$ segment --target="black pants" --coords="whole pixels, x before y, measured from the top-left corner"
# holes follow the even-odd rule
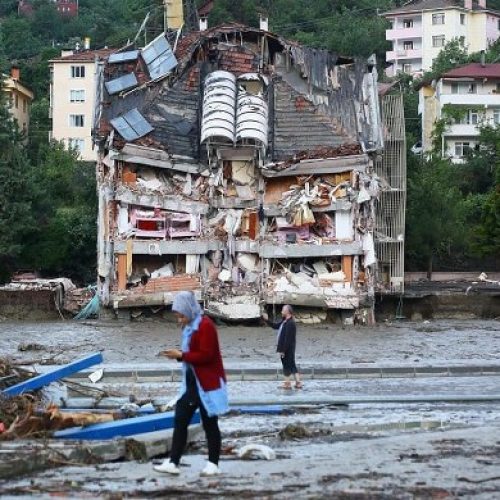
[[[218,416],[209,417],[204,407],[199,398],[194,399],[185,394],[177,401],[175,411],[172,447],[170,454],[170,461],[178,465],[185,448],[187,440],[187,429],[193,415],[198,407],[199,408],[203,427],[206,435],[208,448],[209,461],[218,465],[221,446],[221,436],[218,424]]]
[[[298,370],[295,361],[295,353],[293,350],[289,350],[285,352],[285,355],[281,359],[283,368],[283,372],[284,376],[289,376],[298,373]]]

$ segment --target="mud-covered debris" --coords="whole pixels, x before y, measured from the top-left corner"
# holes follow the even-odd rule
[[[23,342],[18,345],[17,350],[21,352],[30,351],[42,351],[47,350],[46,346],[43,345],[38,343],[29,343]]]
[[[295,439],[302,439],[307,438],[311,436],[311,432],[301,425],[294,424],[290,424],[279,431],[279,435],[282,440]]]
[[[20,396],[16,396],[0,400],[0,420],[7,424],[7,430],[0,435],[0,440],[9,440],[32,437],[36,438],[49,436],[52,432],[72,427],[86,426],[100,423],[109,422],[123,417],[120,413],[114,413],[96,414],[89,412],[77,412],[71,413],[65,412],[61,412],[56,405],[51,405],[44,410],[37,410],[37,397],[27,394]]]
[[[272,460],[276,459],[276,454],[273,449],[265,445],[253,443],[246,445],[236,451],[239,458],[244,459],[259,459]]]

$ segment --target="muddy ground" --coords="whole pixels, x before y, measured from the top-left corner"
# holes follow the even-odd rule
[[[173,478],[154,472],[150,462],[122,462],[87,465],[70,465],[0,482],[0,495],[4,498],[34,497],[99,498],[293,498],[410,499],[461,498],[500,499],[500,396],[500,375],[494,374],[484,376],[372,379],[361,377],[350,380],[308,380],[300,398],[342,395],[481,395],[493,398],[486,402],[353,404],[348,406],[292,406],[286,414],[261,416],[232,414],[221,418],[224,453],[221,460],[222,476],[212,479],[200,478],[206,451],[203,438],[184,457],[181,477]],[[496,321],[441,320],[429,322],[407,322],[380,324],[371,328],[341,328],[335,325],[299,327],[298,360],[304,366],[401,366],[500,365],[500,323]],[[19,359],[63,362],[96,350],[103,350],[106,366],[147,368],[171,366],[169,361],[154,357],[159,350],[178,343],[179,331],[173,323],[150,321],[120,323],[102,322],[0,323],[1,352]],[[228,366],[278,366],[274,352],[275,335],[269,328],[254,326],[219,326],[223,352]],[[297,397],[298,391],[286,397],[277,387],[277,381],[263,380],[251,382],[230,382],[230,395],[236,399],[263,397],[280,400]],[[276,452],[277,458],[271,461],[238,459],[232,451],[250,443],[265,444]],[[176,383],[156,382],[142,385],[137,394],[176,394]],[[126,394],[134,391],[134,383],[114,381],[114,386]]]
[[[405,364],[472,362],[500,362],[500,321],[488,320],[437,320],[418,322],[397,322],[378,324],[373,327],[344,327],[328,324],[315,326],[299,324],[297,355],[297,361],[308,364],[323,364],[327,366],[341,366],[356,364]],[[121,322],[112,320],[106,322],[92,321],[84,322],[66,321],[33,323],[0,321],[1,354],[14,356],[18,359],[46,359],[55,362],[65,362],[79,355],[99,350],[103,351],[105,363],[134,365],[169,362],[157,359],[156,354],[167,347],[179,346],[180,332],[176,324],[170,321],[156,321]],[[255,325],[243,325],[229,326],[219,325],[218,330],[225,363],[247,363],[257,366],[268,366],[270,362],[276,362],[275,346],[276,336],[274,331],[267,327]]]

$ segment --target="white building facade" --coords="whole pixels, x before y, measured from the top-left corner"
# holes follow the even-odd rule
[[[431,136],[436,120],[445,119],[447,123],[443,131],[441,148],[443,157],[449,158],[455,163],[462,163],[468,152],[480,146],[479,138],[481,126],[486,125],[496,126],[500,125],[500,64],[490,64],[472,63],[452,70],[445,74],[432,86],[428,86],[421,89],[420,98],[420,107],[422,114],[424,151],[429,151],[431,147]]]
[[[416,0],[396,9],[387,12],[382,15],[391,22],[391,27],[386,32],[386,39],[392,43],[392,49],[386,53],[386,62],[392,65],[387,70],[388,76],[394,76],[398,73],[402,72],[418,76],[424,72],[431,69],[433,62],[446,43],[456,38],[460,39],[469,53],[485,50],[500,36],[500,12],[488,8],[486,0]]]
[[[51,139],[63,141],[68,148],[74,148],[79,151],[81,159],[85,161],[97,161],[97,153],[93,146],[91,133],[93,124],[96,89],[96,63],[105,58],[110,54],[112,50],[104,49],[102,50],[86,50],[79,52],[66,52],[59,58],[51,60],[50,115],[52,123]]]

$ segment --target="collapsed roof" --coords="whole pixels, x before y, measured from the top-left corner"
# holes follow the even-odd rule
[[[231,72],[238,87],[243,80],[264,78],[259,95],[266,103],[267,136],[263,142],[263,156],[266,162],[288,162],[295,157],[316,151],[321,155],[327,150],[330,157],[372,152],[382,149],[377,93],[377,76],[374,64],[339,56],[326,50],[307,48],[258,29],[232,24],[189,34],[176,43],[174,51],[163,34],[141,50],[130,45],[111,55],[100,73],[100,92],[94,130],[96,142],[107,149],[119,151],[128,143],[163,151],[171,158],[180,158],[197,163],[207,163],[207,142],[202,135],[202,115],[204,84],[206,76],[215,71]]]

